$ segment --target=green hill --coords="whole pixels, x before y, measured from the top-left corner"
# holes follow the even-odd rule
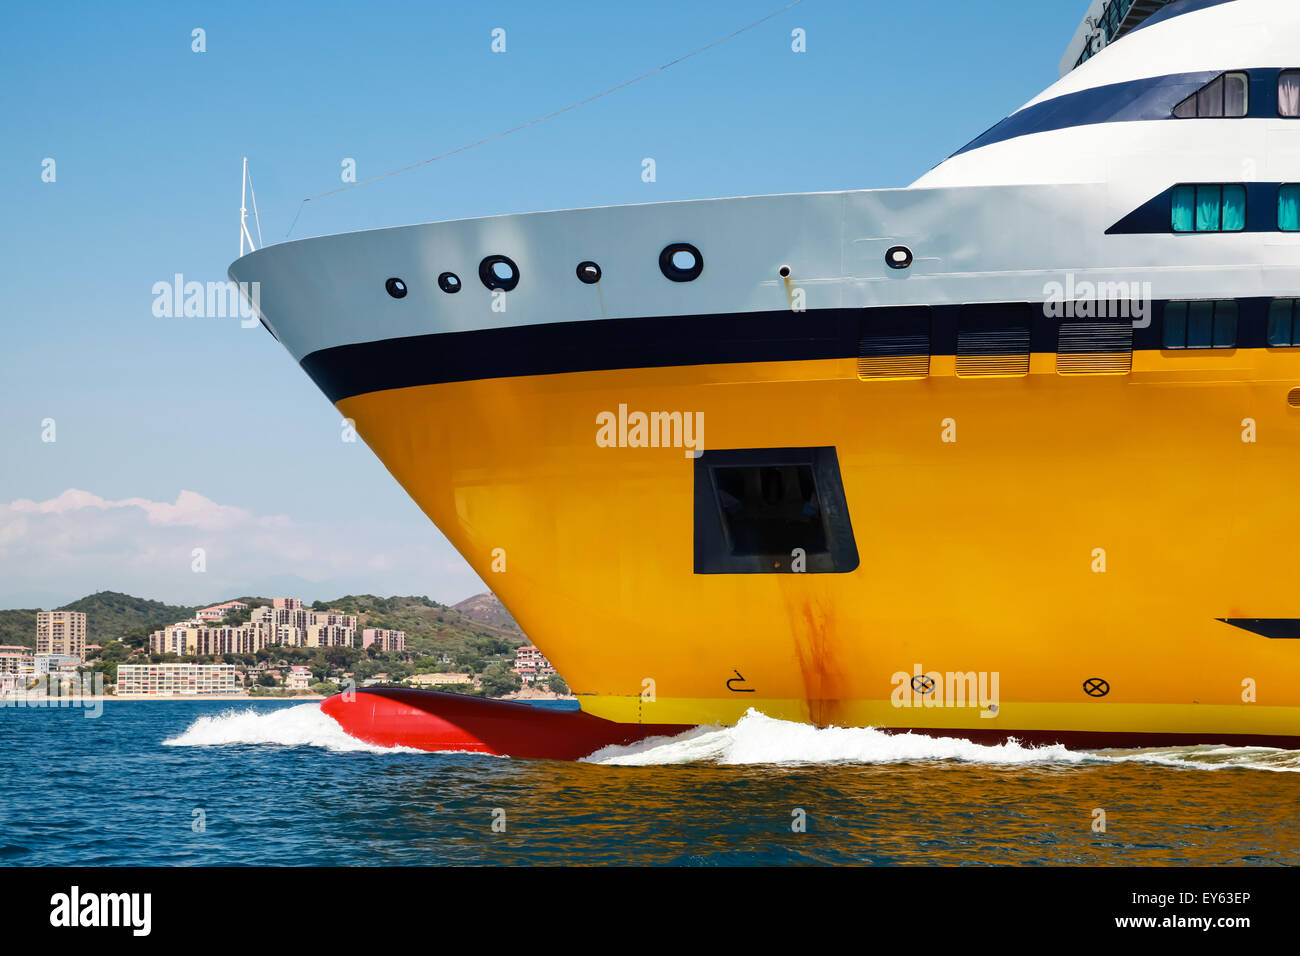
[[[84,612],[87,616],[87,644],[105,644],[113,639],[137,646],[143,644],[150,632],[166,625],[192,616],[196,607],[174,606],[116,592],[104,591],[83,598],[56,609]],[[37,609],[0,610],[0,643],[21,645],[34,648]]]
[[[463,603],[471,613],[446,606],[422,596],[397,596],[384,598],[373,595],[348,595],[335,600],[314,602],[312,608],[359,615],[358,630],[369,627],[405,630],[408,651],[419,658],[446,657],[469,666],[506,655],[528,641],[494,596],[485,594]],[[151,632],[172,623],[192,617],[196,607],[169,605],[106,590],[63,606],[60,610],[82,611],[87,614],[87,642],[100,645],[118,639],[131,646],[142,646]],[[35,645],[36,609],[0,610],[0,644]],[[254,606],[272,603],[266,598],[247,596],[236,598]]]

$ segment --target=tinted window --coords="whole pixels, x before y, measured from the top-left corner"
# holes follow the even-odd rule
[[[1235,349],[1237,336],[1237,303],[1233,300],[1198,300],[1171,302],[1165,307],[1164,324],[1164,348],[1177,350],[1188,349]]]
[[[1241,72],[1232,72],[1217,77],[1196,93],[1188,97],[1175,107],[1174,116],[1178,118],[1237,118],[1246,116],[1248,111],[1248,74]]]
[[[1274,299],[1270,307],[1267,342],[1270,347],[1292,347],[1300,345],[1300,325],[1296,323],[1297,299],[1291,298]]]

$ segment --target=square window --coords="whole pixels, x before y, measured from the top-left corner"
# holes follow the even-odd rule
[[[1210,301],[1196,301],[1188,303],[1187,336],[1186,347],[1190,349],[1203,349],[1211,347],[1213,339],[1214,311],[1214,303]]]
[[[1284,184],[1279,188],[1278,211],[1278,228],[1283,231],[1300,231],[1300,185],[1292,184]]]
[[[1293,347],[1296,343],[1294,328],[1294,314],[1297,300],[1292,298],[1274,299],[1270,307],[1267,344],[1271,347]]]
[[[1279,77],[1278,92],[1278,115],[1283,117],[1292,118],[1300,117],[1300,71],[1294,70],[1282,71]]]
[[[1196,186],[1196,231],[1220,231],[1221,224],[1222,187],[1216,186]]]
[[[1231,349],[1236,348],[1238,316],[1238,308],[1235,300],[1220,300],[1214,304],[1214,325],[1212,347],[1222,349]]]
[[[808,573],[844,573],[857,569],[859,561],[835,447],[716,450],[704,451],[694,463],[694,573],[699,574],[734,573],[790,573],[796,553],[800,551]]]
[[[1187,324],[1188,302],[1169,302],[1165,308],[1164,325],[1164,349],[1185,349],[1187,345]]]
[[[1172,201],[1172,228],[1174,232],[1193,232],[1195,228],[1195,188],[1191,186],[1175,186]]]

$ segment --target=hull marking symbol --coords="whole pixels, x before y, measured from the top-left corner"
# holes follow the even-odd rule
[[[733,692],[744,693],[750,693],[754,692],[754,688],[734,686],[739,683],[743,683],[745,679],[738,670],[733,669],[733,673],[737,676],[726,681],[727,689]]]
[[[911,685],[913,690],[923,695],[933,693],[935,689],[935,680],[928,675],[914,675],[911,680]]]
[[[1108,682],[1100,678],[1090,678],[1083,683],[1083,689],[1088,696],[1099,697],[1104,697],[1109,693],[1110,689]]]

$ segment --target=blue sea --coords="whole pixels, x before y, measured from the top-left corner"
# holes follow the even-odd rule
[[[108,702],[97,719],[78,709],[0,708],[0,866],[113,865],[742,864],[1300,864],[1300,755],[1290,751],[1213,747],[1083,753],[1056,747],[1038,750],[864,730],[811,728],[751,714],[733,728],[700,729],[680,738],[602,752],[593,761],[574,763],[376,749],[349,738],[312,702]]]

